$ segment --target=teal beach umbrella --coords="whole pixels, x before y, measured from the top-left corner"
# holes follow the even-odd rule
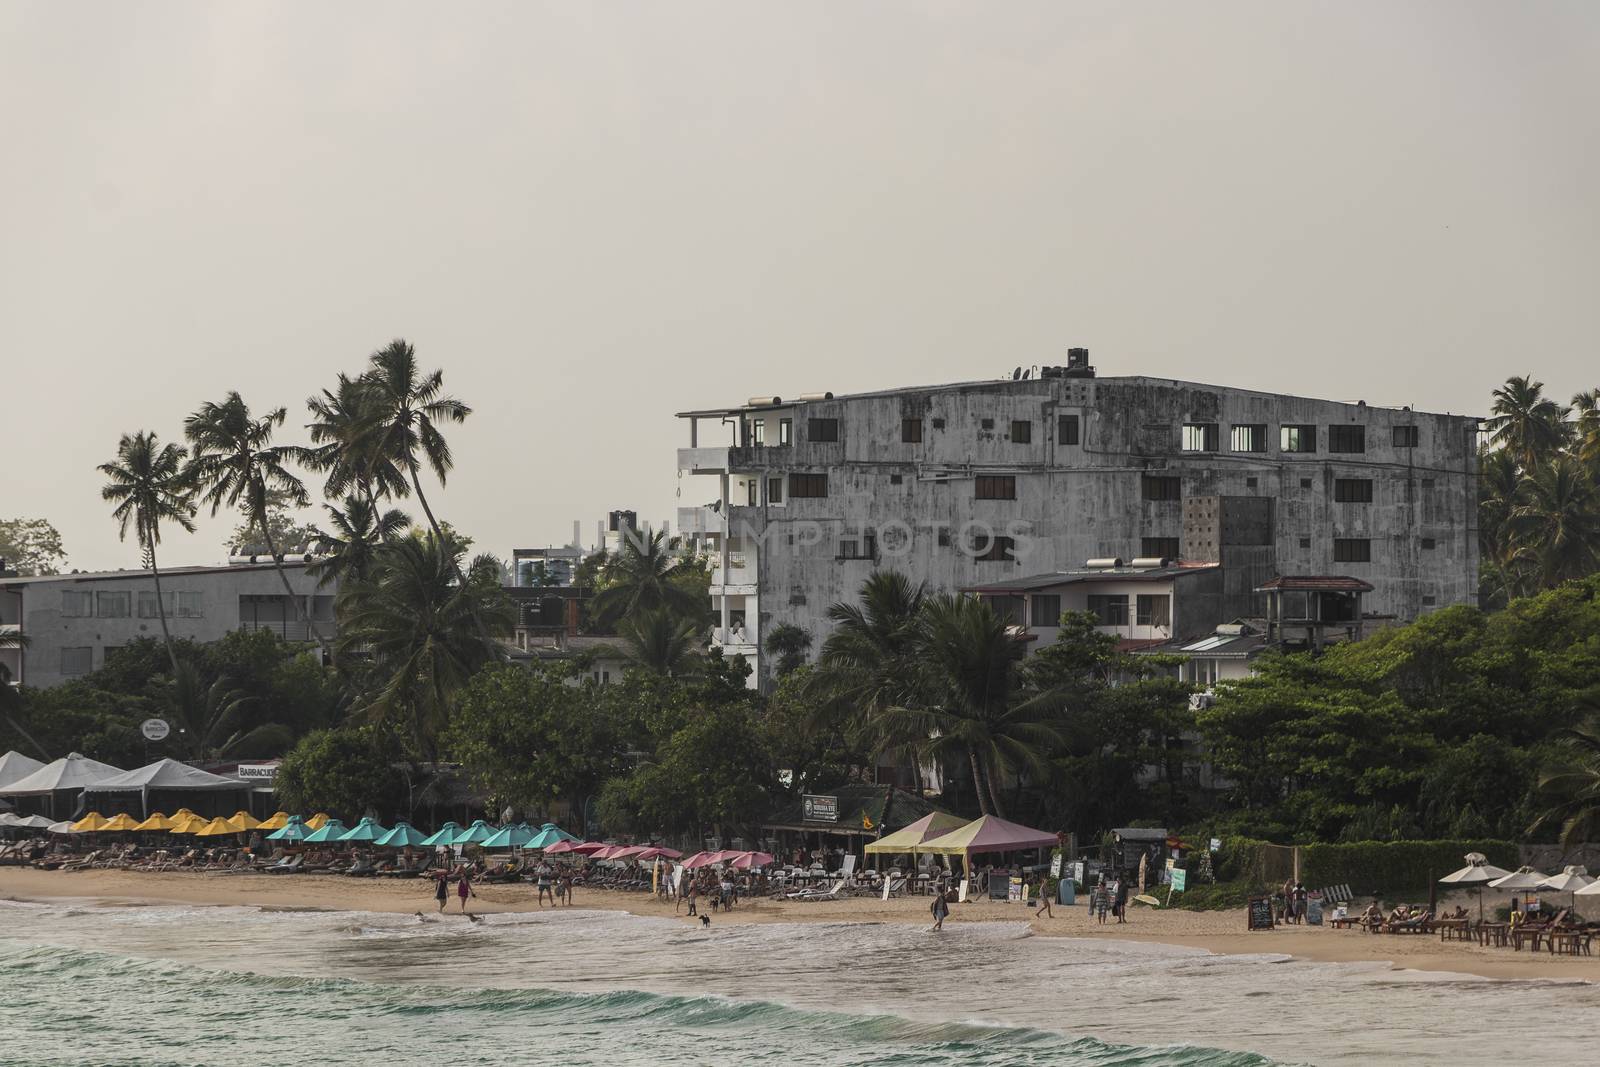
[[[455,821],[448,821],[435,832],[422,840],[421,845],[429,847],[447,847],[453,844],[455,838],[461,831],[461,827]]]
[[[312,832],[304,838],[305,843],[319,844],[337,842],[347,832],[347,828],[339,820],[330,818],[322,827]]]
[[[401,848],[425,845],[426,839],[423,834],[402,820],[385,834],[373,842],[375,846],[389,848]]]
[[[354,828],[349,830],[337,839],[341,843],[371,843],[386,835],[389,831],[375,819],[370,817],[363,817]]]
[[[531,840],[523,847],[531,849],[544,849],[560,841],[578,842],[580,839],[564,831],[552,824],[546,823],[536,832]]]
[[[290,816],[283,827],[266,835],[266,840],[276,841],[297,842],[304,841],[313,832],[306,827],[301,815]]]
[[[450,843],[454,845],[481,844],[497,832],[482,819],[473,822],[473,824],[465,830],[460,832]]]
[[[525,847],[535,835],[536,831],[525,823],[523,823],[501,828],[481,844],[484,849],[517,849]]]

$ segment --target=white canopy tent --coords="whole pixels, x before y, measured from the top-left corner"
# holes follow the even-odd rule
[[[76,792],[101,779],[122,773],[123,769],[88,758],[76,752],[42,767],[12,784],[0,788],[0,793],[9,796],[49,796],[51,800],[51,814],[55,814],[55,795],[60,792]]]
[[[1508,876],[1508,872],[1488,863],[1486,855],[1473,851],[1464,856],[1467,866],[1439,879],[1439,883],[1460,887],[1469,887],[1478,889],[1479,915],[1480,922],[1483,916],[1482,893],[1483,887]]]
[[[13,750],[0,755],[0,793],[5,792],[5,788],[44,768],[45,764]]]
[[[165,757],[150,765],[100,779],[82,788],[85,793],[139,793],[141,801],[142,817],[149,817],[149,794],[160,791],[211,792],[231,791],[242,792],[250,790],[250,785],[240,780],[210,773]]]

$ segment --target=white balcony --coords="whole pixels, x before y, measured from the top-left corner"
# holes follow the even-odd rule
[[[719,474],[728,473],[730,447],[697,447],[678,449],[678,471],[696,474]]]
[[[721,553],[712,553],[709,558],[711,566],[711,584],[713,594],[740,595],[752,595],[756,593],[758,574],[755,553],[744,551],[729,551],[728,556],[728,574],[722,574]]]
[[[726,656],[740,654],[751,660],[755,659],[759,650],[753,635],[741,626],[728,629],[717,627],[712,631],[712,644],[722,650]]]
[[[682,535],[697,536],[722,533],[724,520],[721,512],[709,506],[699,507],[678,507],[677,512],[677,528]]]

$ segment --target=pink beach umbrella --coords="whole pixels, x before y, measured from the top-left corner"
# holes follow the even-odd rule
[[[546,855],[551,855],[574,852],[577,848],[578,843],[562,840],[551,845],[544,850]]]
[[[683,866],[687,869],[697,869],[718,862],[720,853],[701,851],[683,861]]]
[[[753,851],[740,854],[731,861],[732,866],[737,869],[746,870],[768,866],[774,862],[774,856],[763,852]]]
[[[649,846],[634,845],[620,847],[608,854],[605,858],[612,859],[619,859],[638,858],[643,853],[649,850]]]

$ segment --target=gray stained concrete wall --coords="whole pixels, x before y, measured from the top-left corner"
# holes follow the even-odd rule
[[[1262,542],[1237,556],[1252,581],[1272,574],[1349,574],[1373,583],[1366,610],[1409,619],[1435,607],[1474,602],[1477,594],[1476,419],[1138,377],[968,383],[813,401],[795,407],[793,444],[733,448],[731,471],[785,477],[784,503],[732,508],[733,527],[758,539],[762,634],[775,623],[794,622],[824,637],[827,605],[852,598],[874,562],[837,559],[837,538],[863,528],[877,530],[878,565],[906,571],[936,590],[1081,566],[1088,558],[1141,556],[1144,538],[1179,538],[1182,557],[1216,558],[1223,545],[1198,543],[1192,522],[1186,530],[1184,501],[1210,497],[1234,501],[1214,535],[1219,542]],[[958,550],[963,525],[1019,531],[1016,560],[979,561]],[[826,498],[794,498],[785,476],[795,472],[827,473]],[[1185,423],[1215,424],[1216,450],[1192,453],[1182,449]],[[978,477],[1014,476],[1015,500],[974,499]],[[1315,427],[1315,452],[1284,452],[1280,446],[1283,425]],[[1182,500],[1145,499],[1144,476],[1180,477]],[[1363,427],[1364,452],[1330,452],[1330,427]],[[1335,561],[1334,539],[1367,539],[1371,562]],[[1371,480],[1371,502],[1335,500],[1338,479]],[[1235,426],[1259,427],[1261,451],[1233,451]],[[837,442],[812,441],[812,419],[838,419]],[[921,441],[903,441],[905,419],[921,420]],[[1077,416],[1077,444],[1068,443],[1061,416]],[[1416,445],[1405,448],[1395,428],[1415,427]]]

